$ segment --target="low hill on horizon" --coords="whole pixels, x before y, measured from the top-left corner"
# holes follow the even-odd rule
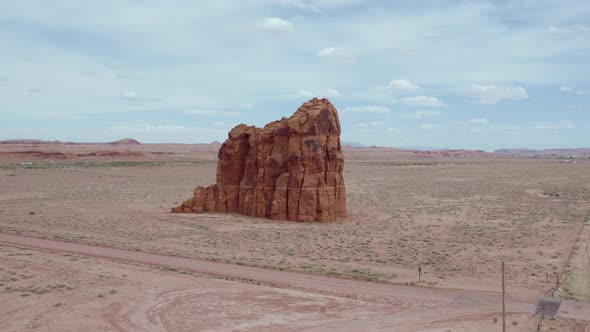
[[[495,154],[502,155],[513,155],[529,157],[541,156],[548,157],[546,156],[565,157],[590,157],[590,148],[559,148],[547,149],[509,148],[507,149],[498,149],[494,151]]]
[[[354,160],[356,156],[377,156],[381,154],[390,155],[394,154],[400,157],[434,158],[441,157],[461,158],[468,157],[482,157],[486,158],[495,157],[556,158],[586,158],[590,157],[590,148],[562,148],[540,149],[518,148],[506,148],[498,149],[492,152],[488,152],[481,150],[453,149],[418,147],[399,147],[369,146],[356,142],[342,141],[342,145],[344,149]],[[220,148],[222,143],[218,141],[207,143],[144,143],[132,138],[124,138],[119,140],[111,142],[73,142],[54,140],[53,141],[36,139],[19,139],[1,140],[0,144],[5,145],[27,145],[34,146],[82,146],[87,145],[94,146],[98,145],[139,147],[140,146],[149,147],[147,146],[168,145],[173,146],[177,145],[206,147],[207,151],[211,149],[216,150]]]
[[[19,139],[1,140],[0,144],[16,144],[39,145],[49,145],[47,144],[57,145],[61,144],[68,145],[93,145],[97,144],[120,145],[141,145],[140,141],[130,138],[124,138],[119,140],[111,142],[67,142],[57,140],[51,141],[42,140],[36,139]]]

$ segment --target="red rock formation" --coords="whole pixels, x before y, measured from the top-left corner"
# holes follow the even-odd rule
[[[193,197],[179,206],[171,209],[174,213],[237,212],[245,215],[283,220],[304,221],[334,221],[346,217],[346,198],[343,174],[344,164],[340,141],[341,130],[337,111],[328,100],[314,98],[301,106],[291,117],[272,122],[261,128],[240,124],[230,131],[218,154],[217,183],[211,186],[195,188]]]
[[[142,144],[138,141],[134,139],[129,138],[125,138],[120,140],[108,143],[108,144],[115,145],[140,145]]]

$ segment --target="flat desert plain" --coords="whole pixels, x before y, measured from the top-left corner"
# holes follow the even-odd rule
[[[231,214],[170,214],[170,208],[190,196],[195,186],[215,183],[216,166],[214,148],[169,145],[132,147],[103,147],[120,152],[86,155],[100,146],[70,146],[68,155],[45,154],[63,150],[63,146],[28,147],[29,154],[7,145],[0,156],[0,232],[58,241],[55,248],[0,241],[0,331],[78,331],[311,330],[486,331],[501,330],[499,297],[502,259],[506,264],[506,292],[515,299],[508,301],[508,326],[511,331],[536,329],[538,318],[533,316],[537,300],[559,282],[561,296],[567,300],[557,321],[545,321],[541,330],[590,330],[584,311],[590,296],[590,263],[588,247],[590,240],[590,161],[564,162],[558,159],[502,158],[415,158],[411,153],[374,150],[370,153],[346,152],[347,220],[331,223],[304,223],[266,220]],[[188,258],[185,268],[168,264],[162,256],[125,259],[136,252]],[[199,273],[201,263],[217,263],[228,272]],[[78,251],[58,246],[69,242],[94,246]],[[107,255],[100,248],[122,249]],[[418,284],[418,267],[423,272]]]

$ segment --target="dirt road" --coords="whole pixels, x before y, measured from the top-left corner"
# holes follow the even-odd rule
[[[366,310],[372,306],[389,313],[371,321],[373,328],[378,329],[393,325],[401,327],[399,317],[404,316],[408,321],[410,316],[404,314],[410,307],[414,313],[423,311],[418,317],[412,316],[414,320],[425,320],[430,324],[492,319],[499,314],[501,297],[499,293],[453,289],[438,289],[385,284],[274,270],[179,257],[101,247],[8,234],[0,234],[0,242],[17,245],[119,261],[124,261],[157,266],[166,266],[211,275],[245,279],[285,289],[289,289],[327,296],[334,296],[367,303]],[[509,315],[530,315],[534,310],[538,297],[530,295],[520,295],[512,293],[507,296],[507,310]],[[563,304],[561,317],[579,320],[589,320],[590,303],[567,302]],[[415,322],[406,321],[409,327],[416,328]],[[435,313],[431,308],[438,308]],[[338,327],[341,322],[331,327]]]

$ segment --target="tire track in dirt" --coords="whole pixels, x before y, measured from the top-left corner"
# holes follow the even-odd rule
[[[440,302],[441,306],[452,305],[463,306],[472,308],[477,307],[477,312],[488,313],[497,311],[501,300],[500,294],[492,292],[452,289],[440,289],[384,284],[354,280],[333,278],[324,276],[285,271],[281,271],[180,257],[102,247],[16,235],[0,233],[0,242],[51,250],[80,254],[90,256],[157,266],[172,266],[177,268],[200,273],[256,281],[273,286],[344,297],[383,304],[389,301],[396,303],[405,299]],[[507,299],[507,313],[532,313],[537,302],[537,297],[508,294]],[[162,319],[161,311],[151,308],[151,319]],[[585,320],[590,319],[587,315],[572,313],[570,318]],[[590,309],[590,303],[575,303],[579,306]],[[176,303],[172,307],[180,304]]]

